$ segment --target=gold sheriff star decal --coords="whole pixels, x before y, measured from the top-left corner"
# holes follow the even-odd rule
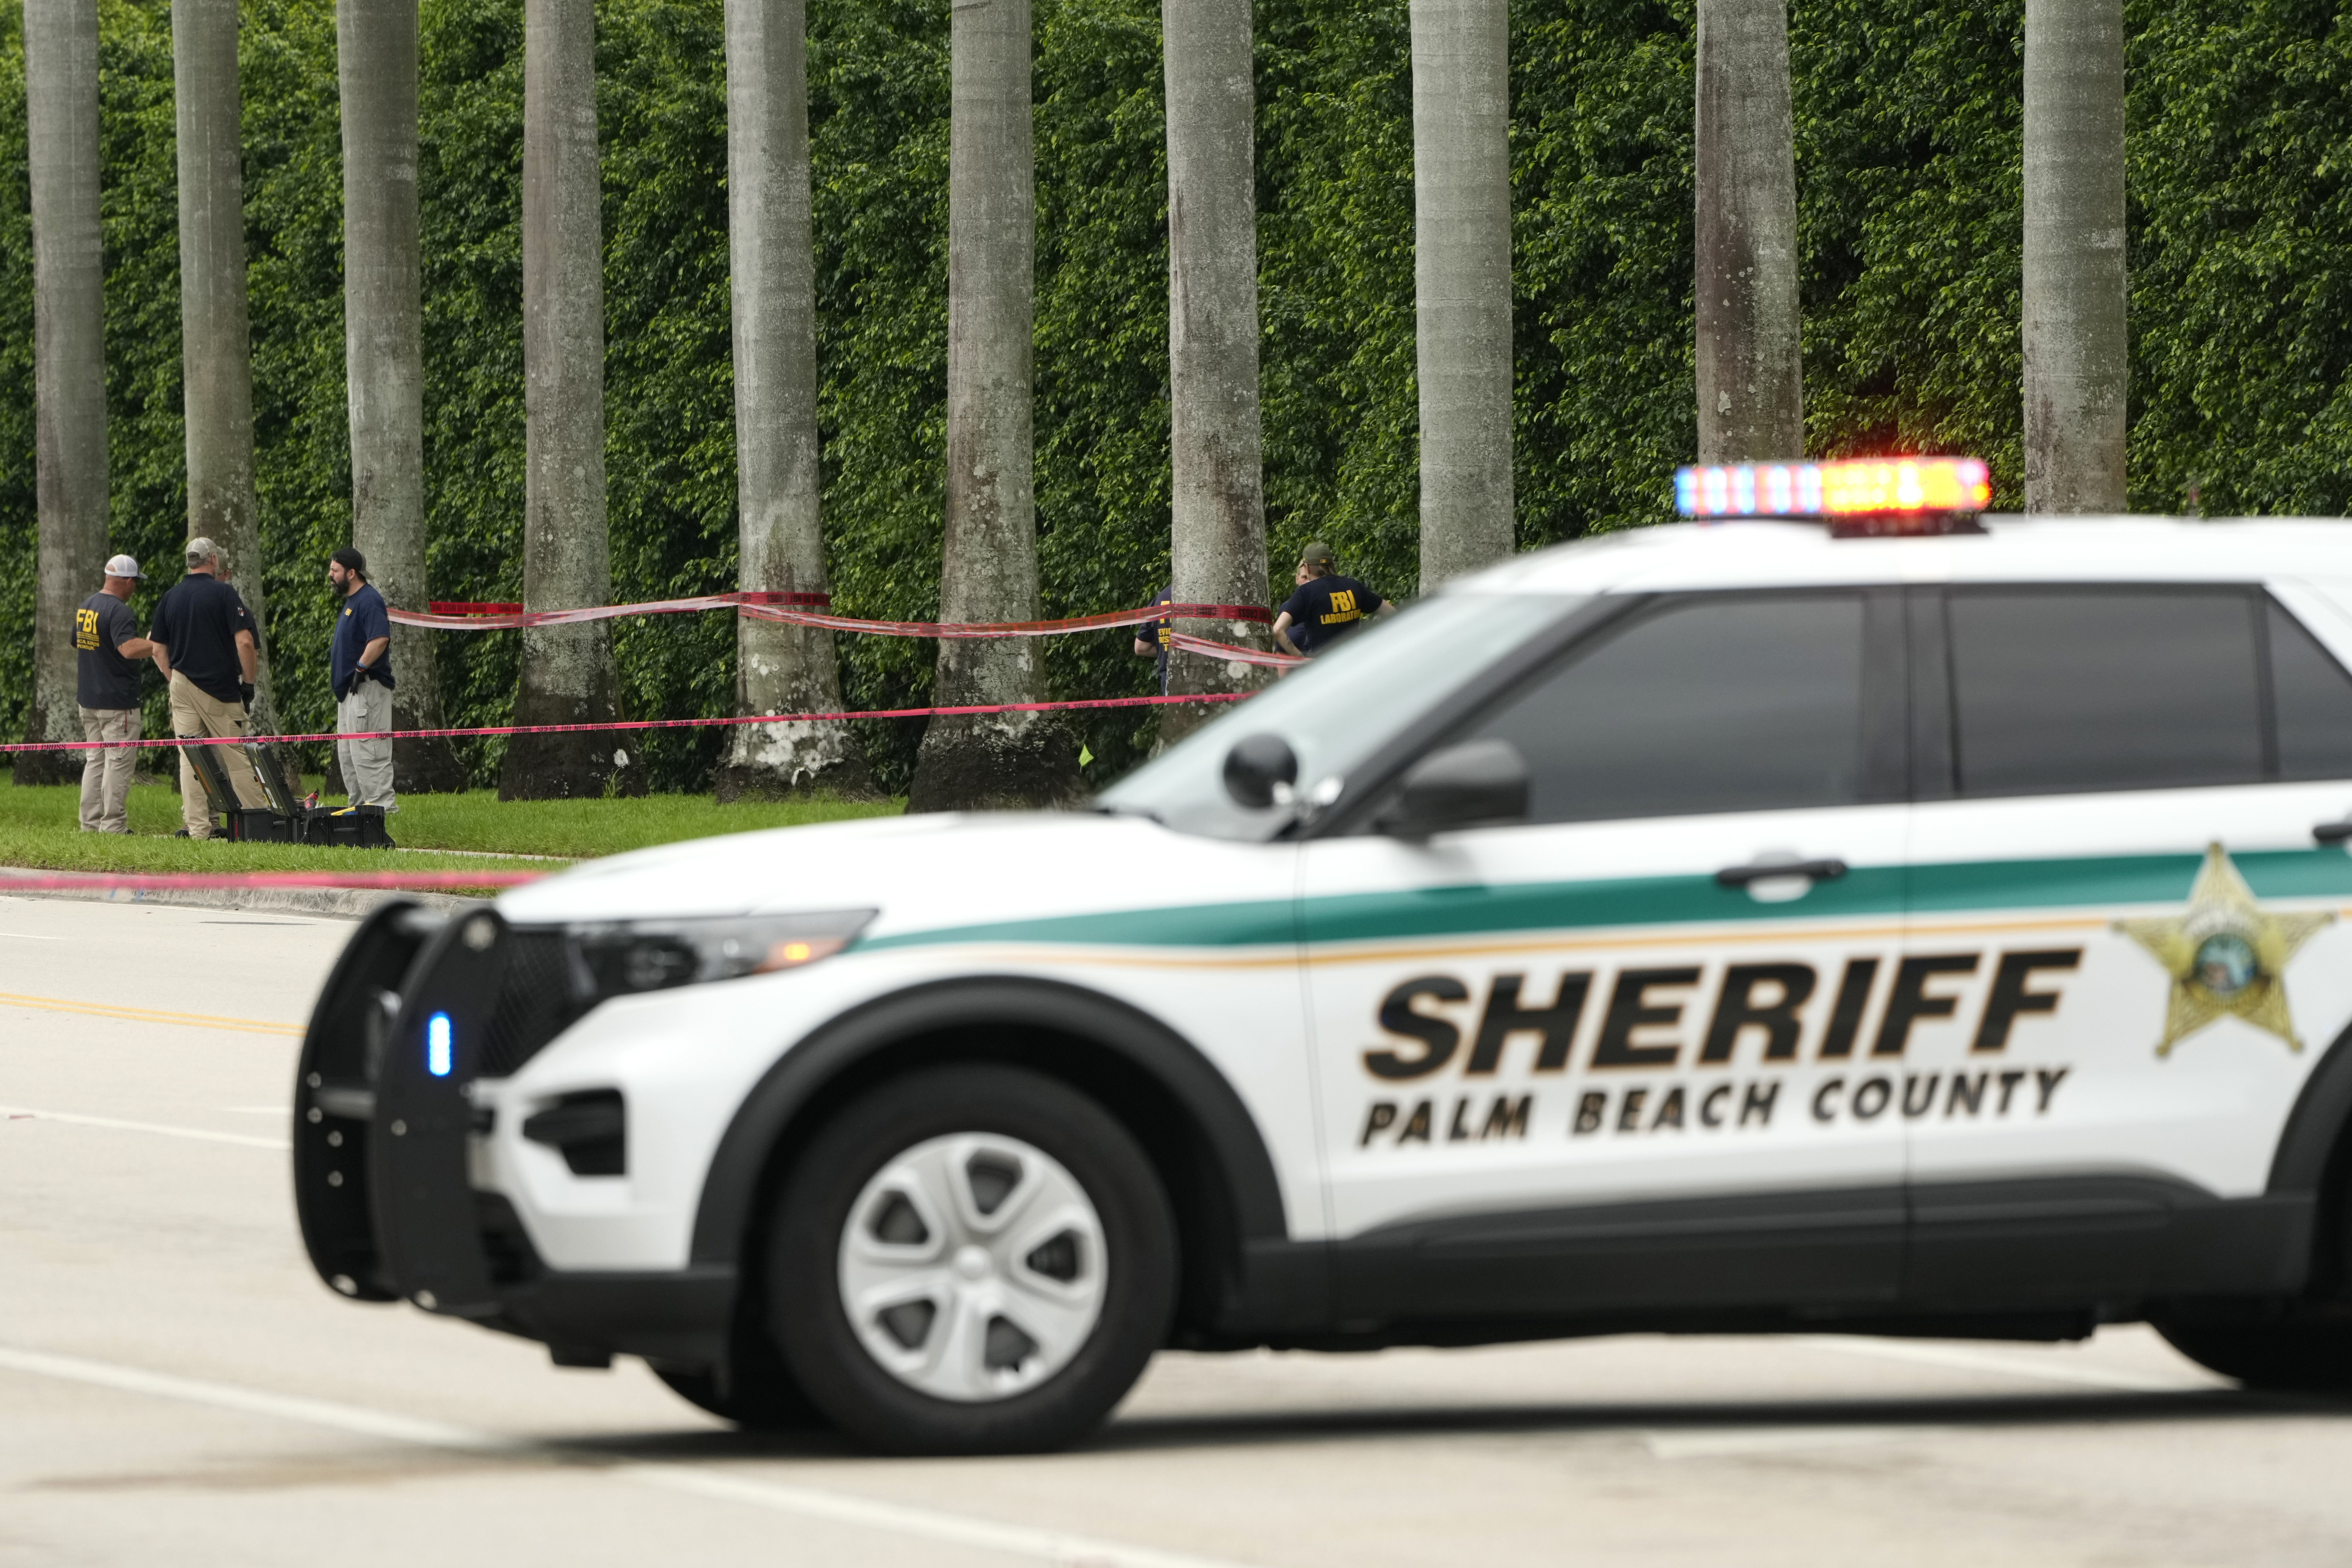
[[[2187,911],[2179,918],[2121,920],[2114,927],[2147,949],[2172,978],[2165,1028],[2156,1054],[2166,1057],[2178,1042],[2223,1016],[2235,1016],[2285,1041],[2294,1051],[2303,1048],[2293,1026],[2283,973],[2294,953],[2336,917],[2332,914],[2274,915],[2263,912],[2219,843],[2211,845],[2191,889]]]

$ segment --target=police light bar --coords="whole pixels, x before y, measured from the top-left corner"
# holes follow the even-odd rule
[[[1826,520],[1833,533],[1865,535],[1978,531],[1974,516],[1990,502],[1989,473],[1982,460],[1957,458],[1905,458],[1692,466],[1676,471],[1676,504],[1682,516],[1700,519],[1781,517]]]

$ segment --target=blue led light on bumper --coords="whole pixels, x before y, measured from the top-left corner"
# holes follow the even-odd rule
[[[428,1018],[425,1030],[426,1047],[426,1069],[430,1075],[438,1078],[448,1076],[453,1068],[452,1025],[448,1014],[437,1011]]]

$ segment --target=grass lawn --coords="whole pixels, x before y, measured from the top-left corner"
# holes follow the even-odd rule
[[[477,790],[462,795],[406,795],[389,826],[394,838],[404,847],[587,858],[689,838],[899,813],[904,803],[867,804],[825,799],[718,805],[710,795],[654,795],[637,798],[501,802],[493,790]]]
[[[136,871],[522,868],[515,861],[484,858],[502,854],[583,858],[692,837],[898,812],[899,804],[865,805],[824,800],[718,805],[709,796],[656,795],[635,799],[500,803],[493,791],[406,797],[389,826],[402,850],[376,853],[318,847],[194,842],[170,837],[181,825],[180,796],[166,785],[134,785],[130,793],[128,837],[79,832],[76,787],[0,784],[0,865],[55,869]],[[474,855],[410,854],[409,850],[476,851]]]

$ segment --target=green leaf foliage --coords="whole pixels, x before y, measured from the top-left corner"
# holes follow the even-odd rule
[[[2172,0],[2160,6],[2127,0],[2132,278],[2134,407],[2128,473],[2134,504],[2161,510],[2342,514],[2352,502],[2352,21],[2339,6],[2309,0]]]
[[[33,626],[37,584],[35,565],[37,534],[33,454],[35,447],[31,228],[21,12],[0,7],[0,558],[9,564],[0,572],[0,738],[26,738],[33,689]]]
[[[2151,510],[2342,512],[2352,496],[2352,25],[2318,0],[2128,0],[2133,503]],[[2021,0],[1794,0],[1790,18],[1810,444],[1818,455],[1937,447],[1986,456],[2001,505],[2021,500],[2019,316]],[[1518,540],[1524,548],[1664,519],[1669,470],[1694,445],[1691,277],[1693,0],[1512,0]],[[1256,18],[1262,355],[1271,599],[1298,546],[1319,538],[1383,594],[1410,595],[1417,574],[1411,81],[1408,0],[1257,0]],[[1158,0],[1035,0],[1037,517],[1044,616],[1139,605],[1168,573],[1166,176]],[[947,0],[810,0],[810,60],[825,517],[835,601],[846,613],[905,620],[935,616],[943,496],[949,62]],[[615,597],[634,601],[732,587],[735,542],[721,0],[597,0],[605,260],[607,465]],[[242,60],[257,469],[279,710],[287,725],[327,726],[325,556],[348,535],[349,456],[341,372],[340,151],[331,6],[245,0]],[[524,437],[520,317],[520,0],[422,0],[426,502],[436,597],[519,599]],[[168,563],[185,531],[169,6],[162,0],[100,0],[113,545]],[[0,575],[0,731],[20,733],[28,698],[34,531],[30,261],[20,25],[0,6],[0,546],[20,568]],[[733,701],[732,626],[719,615],[618,623],[614,640],[632,717],[723,714]],[[511,713],[519,638],[444,636],[441,673],[450,721],[494,724]],[[844,695],[858,708],[921,705],[936,648],[918,640],[843,637]],[[1045,665],[1056,698],[1146,692],[1152,672],[1120,631],[1052,640]],[[723,742],[701,730],[649,736],[641,748],[661,786],[703,788]],[[1150,744],[1152,719],[1116,711],[1082,721],[1094,779],[1130,764]],[[883,721],[859,726],[884,784],[903,789],[919,725]],[[478,780],[495,774],[499,743],[467,749]]]

